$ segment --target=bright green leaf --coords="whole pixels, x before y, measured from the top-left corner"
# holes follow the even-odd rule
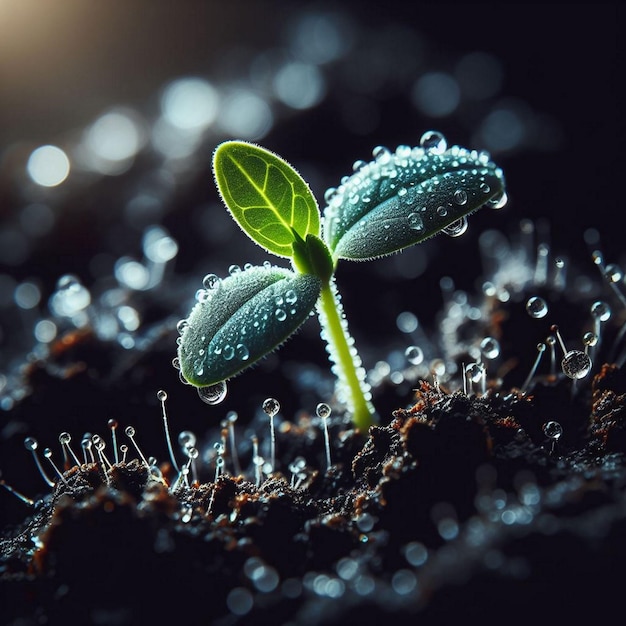
[[[399,146],[394,154],[383,148],[377,149],[374,161],[364,164],[336,189],[324,212],[324,238],[335,259],[367,260],[393,253],[426,239],[440,232],[458,233],[466,216],[484,205],[498,207],[505,203],[504,181],[502,171],[490,160],[488,155],[456,146],[444,151],[405,146]]]
[[[242,229],[257,243],[268,251],[279,256],[291,257],[292,245],[298,236],[304,241],[308,234],[320,235],[320,215],[317,203],[307,184],[293,167],[273,153],[254,144],[240,141],[228,141],[218,145],[213,158],[213,168],[217,187],[226,205]]]
[[[254,267],[231,275],[216,283],[214,287],[204,292],[204,298],[195,305],[187,319],[187,324],[182,333],[178,353],[182,375],[190,383],[196,386],[208,386],[227,379],[241,372],[269,353],[289,337],[308,317],[315,306],[321,290],[321,280],[315,276],[295,273],[289,270],[271,266],[267,267]]]

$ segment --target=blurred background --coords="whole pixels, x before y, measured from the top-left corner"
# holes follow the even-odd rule
[[[585,236],[613,262],[624,261],[621,196],[617,180],[618,155],[625,144],[616,91],[624,70],[617,43],[622,13],[616,4],[426,4],[399,2],[259,2],[239,0],[167,3],[148,1],[87,3],[81,0],[0,0],[0,374],[1,408],[10,411],[23,393],[10,382],[26,361],[40,357],[65,330],[92,326],[99,337],[130,351],[139,345],[155,321],[184,316],[205,273],[225,274],[232,263],[261,262],[268,256],[241,233],[218,201],[210,167],[212,151],[223,139],[236,138],[259,142],[289,160],[309,182],[321,204],[326,187],[334,186],[378,145],[417,144],[424,130],[441,130],[450,143],[488,151],[505,172],[510,203],[500,212],[482,210],[471,218],[468,233],[457,239],[441,236],[394,257],[367,264],[342,263],[337,274],[353,334],[364,346],[365,359],[375,359],[377,344],[400,332],[395,323],[399,312],[409,311],[427,326],[442,303],[440,279],[450,274],[461,289],[475,289],[483,269],[478,251],[480,234],[490,229],[516,234],[522,220],[534,220],[555,253],[594,270]],[[318,333],[312,325],[303,338]],[[326,360],[321,346],[315,358]]]

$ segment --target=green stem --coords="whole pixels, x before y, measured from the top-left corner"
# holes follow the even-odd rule
[[[340,399],[344,399],[352,416],[353,425],[365,434],[369,427],[376,422],[374,406],[370,403],[371,395],[370,388],[365,379],[365,372],[360,358],[354,346],[354,342],[348,331],[347,323],[333,277],[323,284],[318,305],[318,311],[322,332],[322,337],[326,342],[330,360],[333,362],[332,370],[338,378],[339,384],[338,388]]]

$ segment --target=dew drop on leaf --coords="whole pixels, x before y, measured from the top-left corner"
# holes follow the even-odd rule
[[[249,357],[249,351],[246,345],[240,343],[236,346],[235,350],[235,354],[237,358],[243,361],[248,359]]]
[[[336,187],[329,187],[324,193],[324,200],[326,204],[329,204],[333,197],[336,193],[337,191]]]
[[[441,132],[430,130],[423,134],[420,140],[420,145],[423,149],[436,154],[441,154],[447,150],[447,141]]]
[[[454,221],[448,226],[442,229],[443,233],[451,237],[458,237],[462,235],[467,231],[468,227],[468,220],[466,216]]]
[[[461,189],[457,189],[453,194],[453,198],[454,202],[461,206],[466,204],[467,202],[467,193],[465,190]]]
[[[508,201],[508,197],[505,191],[503,191],[497,195],[486,203],[486,206],[492,209],[501,209],[506,205]]]
[[[387,165],[391,160],[391,154],[388,148],[381,146],[376,146],[372,151],[372,155],[377,163],[381,165]]]
[[[203,402],[212,405],[218,404],[224,400],[227,394],[227,385],[225,381],[221,381],[216,384],[197,388],[198,395]]]
[[[424,227],[422,218],[418,213],[414,212],[408,215],[409,226],[412,230],[419,231],[423,230]]]
[[[210,290],[217,288],[221,282],[221,278],[220,278],[215,274],[207,274],[203,280],[203,285],[205,289]]]
[[[207,301],[209,297],[209,294],[207,290],[203,288],[196,290],[196,292],[195,297],[196,301],[202,303]]]

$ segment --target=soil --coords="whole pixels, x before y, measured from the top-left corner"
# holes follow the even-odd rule
[[[185,483],[167,461],[149,468],[130,448],[127,462],[68,462],[62,478],[30,508],[6,493],[2,500],[7,518],[0,543],[3,624],[160,624],[175,618],[189,624],[372,624],[447,623],[460,619],[496,618],[519,624],[532,619],[580,620],[583,615],[602,620],[619,604],[626,552],[625,467],[626,437],[624,407],[626,376],[623,368],[607,364],[595,375],[592,386],[573,394],[570,378],[538,377],[528,393],[491,386],[484,394],[447,391],[434,382],[420,381],[408,406],[391,411],[366,433],[355,432],[340,414],[330,418],[331,466],[327,468],[323,430],[316,416],[301,411],[293,420],[280,419],[276,432],[276,472],[257,480],[249,442],[238,444],[238,462],[245,471],[236,474],[232,447],[226,445],[222,474],[215,481],[214,464],[206,463],[198,478]],[[52,408],[57,399],[71,393],[76,402],[94,392],[93,368],[108,368],[108,346],[85,334],[71,338],[50,359],[29,365],[25,378],[31,391],[11,413],[15,424],[39,407],[44,397]],[[549,439],[542,428],[547,414],[567,425],[561,438]],[[138,422],[129,411],[117,416],[118,426]],[[249,424],[265,439],[268,423]],[[149,388],[154,381],[146,375],[134,388]],[[143,447],[149,427],[136,430]],[[140,372],[150,357],[149,351],[136,366]],[[64,377],[49,374],[63,363]],[[104,454],[113,459],[110,443]]]

